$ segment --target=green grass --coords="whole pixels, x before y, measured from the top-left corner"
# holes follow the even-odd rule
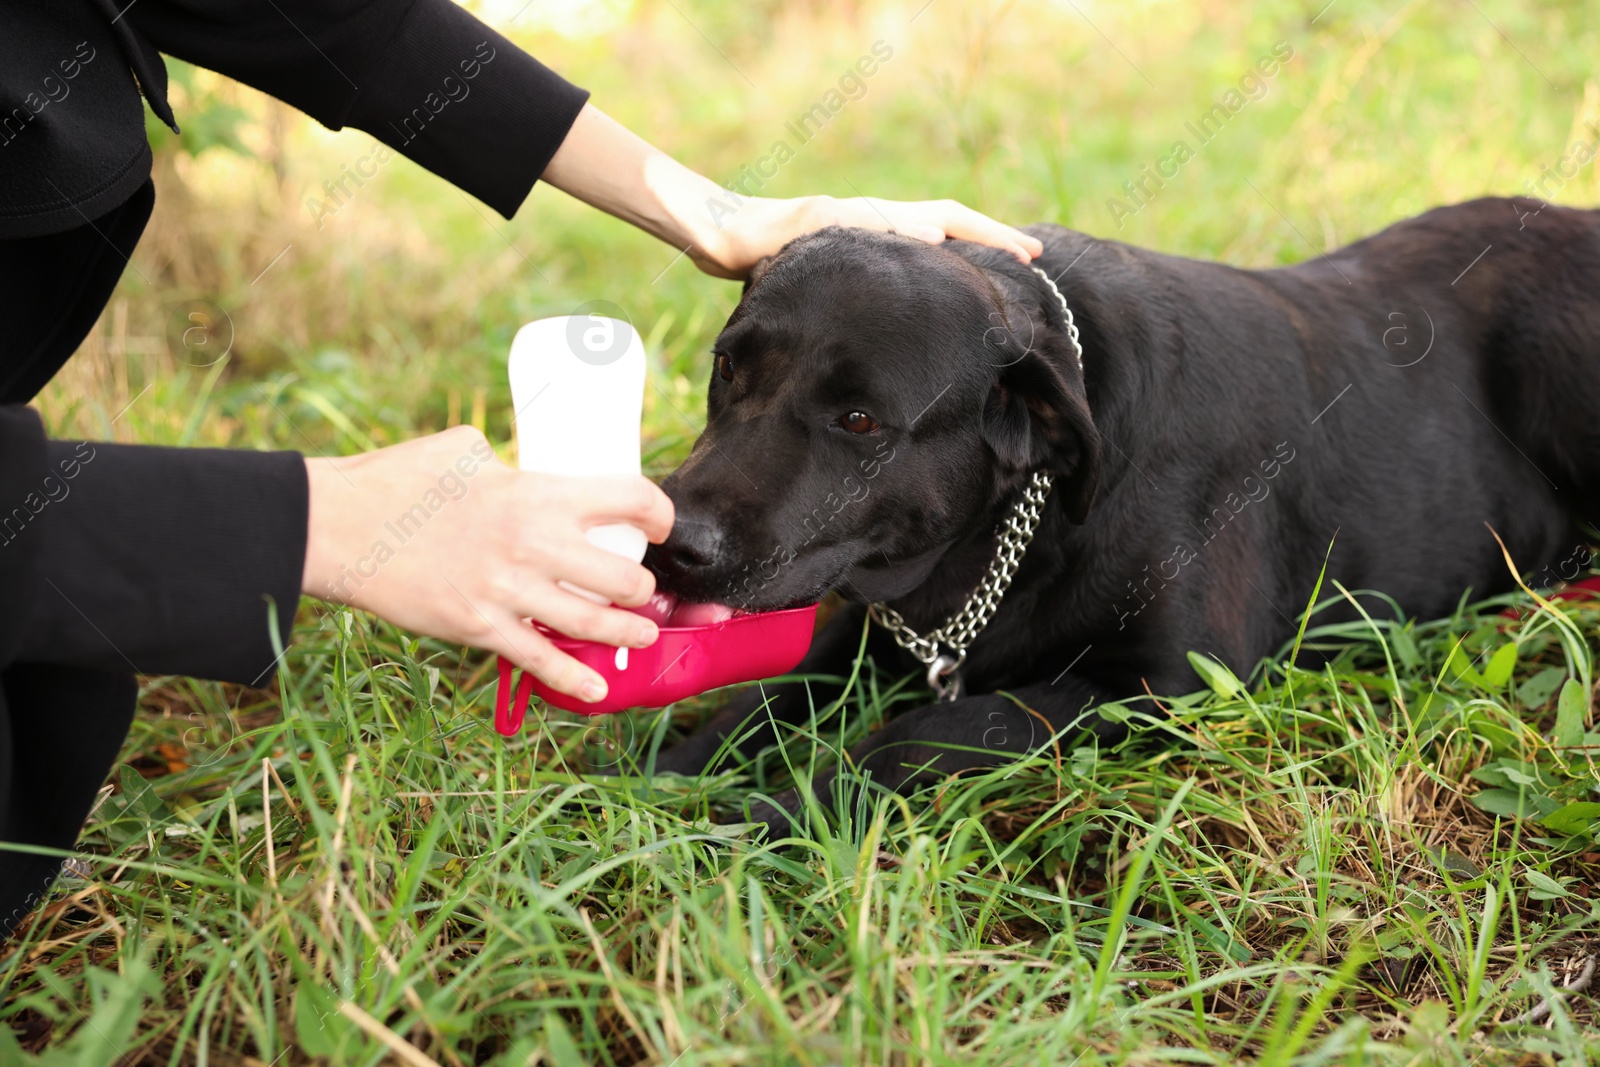
[[[720,697],[590,723],[558,712],[506,743],[489,726],[492,665],[470,651],[415,640],[369,618],[306,604],[276,689],[261,692],[171,678],[146,678],[134,731],[80,845],[77,867],[0,955],[0,1064],[18,1059],[7,1034],[48,1063],[1127,1063],[1389,1064],[1590,1063],[1600,1052],[1593,998],[1550,999],[1600,950],[1594,720],[1588,716],[1600,607],[1565,604],[1515,623],[1499,614],[1516,597],[1434,621],[1392,613],[1333,629],[1311,618],[1303,641],[1334,652],[1325,671],[1286,670],[1287,648],[1244,683],[1218,672],[1125,744],[1098,752],[1066,737],[1011,767],[865,806],[802,837],[762,844],[726,819],[751,792],[774,792],[926,694],[866,661],[842,701],[760,760],[702,780],[645,778],[652,753],[682,734]],[[1012,222],[1050,221],[1168,251],[1254,266],[1297,260],[1437,203],[1522,190],[1600,115],[1599,33],[1585,5],[1338,3],[1311,24],[1322,3],[969,4],[893,5],[746,7],[677,1],[626,6],[604,35],[567,39],[533,26],[539,3],[512,29],[631,125],[711,175],[733,176],[879,38],[896,56],[765,191],[959,197]],[[253,95],[197,77],[176,90],[191,109],[241,108],[243,154],[162,150],[158,215],[100,328],[39,403],[54,431],[100,438],[347,452],[463,421],[510,436],[503,359],[518,324],[602,296],[630,308],[654,361],[647,403],[651,472],[671,470],[698,431],[707,346],[737,296],[648,239],[541,189],[509,224],[398,160],[318,230],[303,202],[368,143],[287,120]],[[1279,39],[1297,58],[1120,231],[1104,204]],[[228,355],[181,341],[191,299],[220,307],[232,324]],[[1600,202],[1592,165],[1550,197],[1575,205]],[[1547,999],[1553,1009],[1537,1027],[1509,1022]]]
[[[1590,1002],[1555,1003],[1550,1029],[1503,1028],[1600,947],[1593,830],[1564,833],[1539,820],[1594,792],[1595,731],[1570,748],[1551,744],[1557,699],[1540,672],[1581,677],[1590,655],[1564,628],[1595,629],[1600,609],[1584,607],[1513,623],[1491,609],[1425,625],[1392,621],[1308,630],[1307,643],[1344,649],[1326,670],[1272,673],[1248,687],[1223,674],[1128,743],[1101,752],[1062,740],[1015,766],[865,807],[804,837],[761,843],[710,816],[817,757],[813,738],[857,738],[916,691],[867,664],[845,698],[754,769],[704,781],[584,776],[587,767],[641,768],[686,716],[648,712],[585,729],[559,713],[507,744],[486,725],[486,667],[341,611],[304,630],[291,656],[280,700],[155,679],[128,748],[148,761],[122,770],[84,838],[91,877],[66,882],[2,961],[9,1022],[30,1035],[54,1034],[155,1062],[261,1060],[383,1062],[387,1042],[407,1041],[440,1063],[612,1062],[763,1063],[1143,1062],[1179,1058],[1220,1063],[1517,1062],[1517,1050],[1540,1049],[1578,1063],[1600,1051]],[[1468,798],[1510,772],[1530,819],[1493,816]],[[1458,645],[1481,669],[1437,671]]]

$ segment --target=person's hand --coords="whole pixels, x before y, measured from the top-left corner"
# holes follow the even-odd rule
[[[727,212],[716,229],[705,233],[690,252],[700,270],[718,277],[743,279],[761,258],[774,254],[792,239],[825,226],[835,225],[893,232],[936,244],[950,237],[999,247],[1026,264],[1043,253],[1041,241],[953,200],[905,202],[862,197],[840,199],[825,195],[788,199],[743,198]]]
[[[646,647],[657,638],[657,624],[621,607],[602,606],[557,585],[562,579],[625,607],[644,605],[654,591],[654,576],[643,566],[588,544],[583,534],[590,526],[624,521],[642,529],[653,543],[665,540],[673,524],[673,504],[657,486],[643,477],[566,478],[516,471],[499,460],[481,433],[467,426],[352,457],[306,460],[310,491],[309,534],[303,582],[305,594],[365,609],[405,629],[497,652],[533,673],[549,687],[592,702],[603,698],[607,687],[599,675],[558,650],[526,620],[532,619],[566,635],[617,646]]]

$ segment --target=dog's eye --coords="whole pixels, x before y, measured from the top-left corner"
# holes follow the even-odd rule
[[[868,414],[860,411],[854,411],[842,416],[837,422],[846,431],[853,434],[864,434],[872,432],[879,428],[879,422]]]
[[[719,377],[724,381],[731,382],[733,379],[733,362],[731,356],[725,353],[717,355],[716,364],[716,370]]]

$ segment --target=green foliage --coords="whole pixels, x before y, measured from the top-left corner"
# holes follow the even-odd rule
[[[190,64],[168,57],[166,63],[169,78],[168,92],[180,133],[174,134],[147,105],[144,111],[146,132],[155,151],[175,151],[195,157],[208,149],[217,148],[240,155],[251,155],[250,151],[241,139],[241,129],[252,120],[251,114],[244,108],[231,101],[234,91],[201,74]]]
[[[108,1067],[123,1062],[127,1051],[137,1047],[134,1037],[150,1000],[162,992],[159,979],[136,954],[125,958],[120,972],[110,972],[91,966],[68,979],[43,969],[35,973],[43,986],[56,991],[66,982],[86,994],[82,1000],[71,1004],[69,1013],[59,1012],[60,1005],[36,997],[21,998],[39,1003],[60,1022],[75,1014],[83,1021],[66,1041],[35,1054],[25,1053],[12,1029],[0,1025],[0,1062],[12,1067]]]
[[[100,996],[97,1018],[122,1019],[87,957],[135,975],[141,958],[168,980],[123,1048],[176,1063],[207,1042],[265,1060],[367,1062],[402,1039],[439,1061],[521,1063],[537,1049],[551,1062],[856,1062],[864,1060],[1139,1062],[1177,1039],[1204,1063],[1406,1062],[1421,1042],[1446,1061],[1515,1062],[1523,1037],[1493,1025],[1538,1001],[1526,977],[1566,959],[1600,923],[1585,850],[1600,802],[1549,798],[1595,794],[1595,776],[1548,741],[1554,714],[1520,709],[1507,697],[1564,652],[1558,641],[1501,617],[1504,598],[1444,621],[1307,626],[1305,642],[1334,656],[1317,672],[1273,662],[1248,683],[1218,673],[1219,688],[1167,700],[1171,715],[1111,749],[1064,736],[1015,766],[950,782],[905,800],[882,797],[796,837],[764,842],[712,819],[860,738],[894,706],[926,694],[864,662],[846,697],[753,765],[698,781],[647,778],[650,754],[689,725],[668,713],[636,713],[621,734],[623,777],[583,775],[588,746],[552,711],[507,743],[489,728],[490,664],[346,612],[308,614],[288,655],[281,699],[232,704],[214,685],[152,681],[168,715],[139,718],[129,756],[160,751],[193,725],[184,707],[230,722],[222,746],[189,752],[189,766],[148,779],[127,770],[85,834],[93,907],[119,917],[123,938],[81,907],[38,916],[0,963],[11,1027],[59,1026],[51,1056],[94,1045],[70,1006]],[[1523,654],[1496,698],[1447,667],[1454,649],[1505,648],[1504,632]],[[1472,779],[1519,804],[1492,818],[1458,802]],[[1582,1029],[1549,1039],[1562,1056],[1595,1054]],[[1600,608],[1573,608],[1568,620],[1593,633]],[[1512,748],[1479,765],[1486,736]],[[1403,632],[1415,656],[1407,667],[1391,648]]]

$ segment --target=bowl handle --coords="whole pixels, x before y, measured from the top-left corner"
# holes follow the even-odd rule
[[[515,665],[501,655],[498,659],[499,678],[496,693],[495,716],[495,728],[502,736],[514,737],[520,730],[532,696],[534,679],[530,672],[524,671],[512,697],[512,679]]]

